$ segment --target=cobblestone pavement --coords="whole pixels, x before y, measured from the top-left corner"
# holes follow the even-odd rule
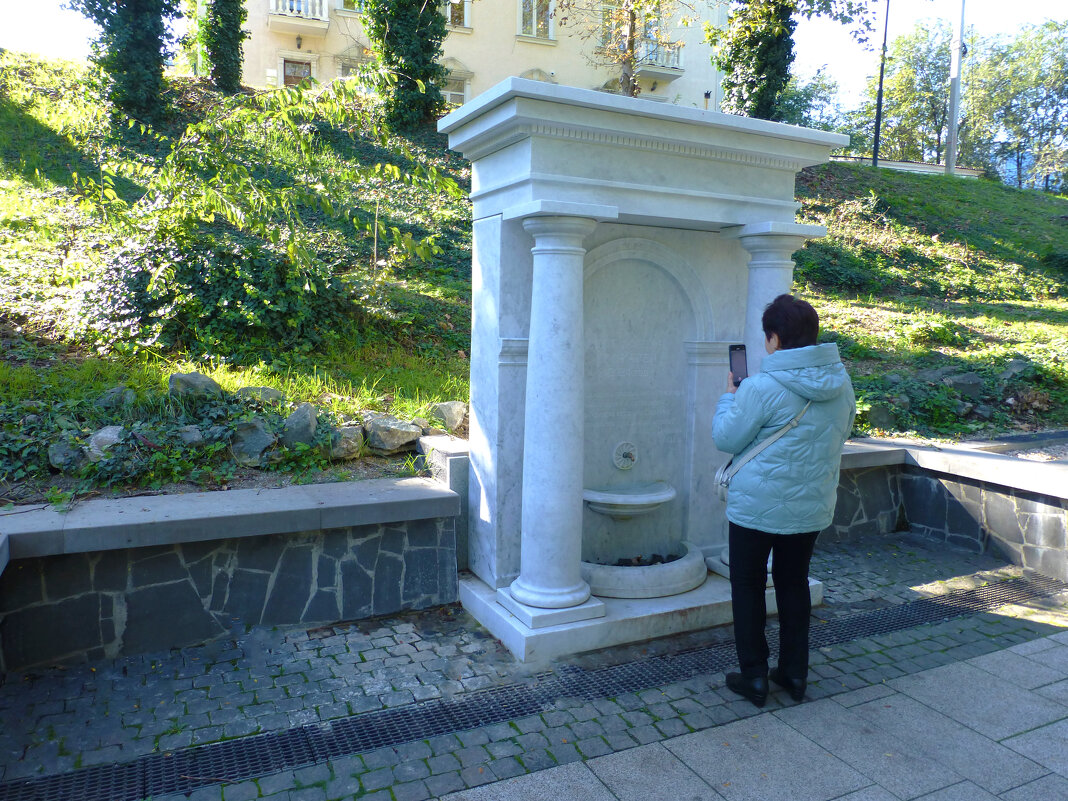
[[[318,629],[234,629],[230,637],[197,648],[6,676],[0,691],[0,783],[66,772],[92,765],[128,762],[141,756],[440,699],[457,698],[489,688],[537,681],[532,672],[517,662],[458,606]],[[558,698],[538,714],[335,759],[295,769],[166,797],[230,801],[259,798],[323,801],[360,798],[416,801],[573,761],[587,759],[754,715],[756,709],[724,689],[722,672],[640,691],[596,699]],[[875,686],[886,680],[1037,639],[1068,627],[1068,595],[872,637],[864,637],[813,652],[809,699]],[[847,543],[820,543],[811,572],[824,582],[826,605],[813,611],[816,618],[830,620],[1020,575],[1022,570],[989,556],[966,553],[902,534]],[[730,626],[562,659],[550,669],[556,672],[635,661],[731,641]],[[786,699],[773,694],[766,710]]]

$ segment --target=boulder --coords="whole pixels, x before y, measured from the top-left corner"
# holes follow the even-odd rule
[[[114,425],[101,428],[89,437],[86,447],[86,455],[91,462],[99,462],[110,448],[120,442],[125,432],[123,427]]]
[[[995,409],[992,406],[984,404],[979,404],[973,409],[977,418],[988,421],[993,417]]]
[[[191,424],[180,427],[178,430],[178,434],[183,444],[194,447],[203,445],[206,440],[198,425]]]
[[[284,396],[282,392],[275,388],[262,386],[256,387],[241,387],[235,394],[238,398],[245,399],[253,399],[265,404],[276,404],[280,403],[284,400]]]
[[[367,434],[367,444],[376,453],[383,455],[390,455],[413,449],[416,442],[422,434],[422,428],[388,415],[374,418],[365,426]]]
[[[96,406],[104,410],[111,410],[120,408],[131,405],[136,401],[136,393],[131,389],[126,388],[124,385],[119,385],[106,391],[99,397],[95,403]]]
[[[285,419],[282,441],[284,446],[291,449],[300,444],[310,445],[314,442],[317,426],[317,419],[318,411],[312,403],[303,403]]]
[[[429,415],[432,420],[437,420],[443,423],[445,428],[450,432],[455,431],[462,423],[467,413],[467,404],[457,401],[449,401],[435,404],[430,409]]]
[[[339,461],[349,460],[357,458],[361,455],[365,441],[364,426],[358,425],[343,426],[332,433],[330,452],[329,456],[332,460]]]
[[[196,372],[184,374],[177,373],[170,376],[168,382],[169,393],[182,397],[197,399],[215,398],[223,396],[224,391],[220,385],[208,376]]]
[[[999,374],[999,378],[1003,381],[1008,381],[1020,375],[1029,374],[1033,372],[1033,368],[1030,362],[1022,359],[1012,359],[1007,364],[1005,369]]]
[[[69,474],[77,472],[86,462],[86,456],[82,449],[69,441],[64,440],[48,446],[48,455],[51,466],[62,473]]]
[[[895,429],[897,425],[896,417],[892,409],[888,406],[884,404],[875,404],[865,413],[865,417],[868,423],[873,427],[880,429],[888,430]]]
[[[884,379],[887,383],[892,386],[896,386],[904,382],[905,379],[900,375],[895,373],[891,373],[886,375]]]
[[[972,372],[944,376],[942,382],[946,385],[955,390],[965,397],[976,399],[981,396],[984,382],[982,377],[979,374]]]
[[[933,383],[939,382],[952,368],[929,368],[915,371],[915,376],[917,380]]]
[[[231,443],[231,452],[236,462],[242,466],[253,467],[260,467],[264,465],[266,451],[275,445],[276,437],[270,431],[265,421],[259,417],[237,423]]]

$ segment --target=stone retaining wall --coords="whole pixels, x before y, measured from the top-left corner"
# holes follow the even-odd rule
[[[1068,499],[985,480],[937,471],[910,464],[897,464],[842,471],[834,523],[820,535],[823,540],[844,541],[866,534],[888,534],[906,529],[923,536],[978,553],[991,551],[1017,564],[1053,578],[1068,582]],[[1011,470],[1012,462],[1007,462],[1002,469]]]
[[[38,665],[158,651],[204,641],[224,634],[232,625],[320,624],[371,617],[454,602],[458,595],[455,517],[326,530],[39,557],[12,561],[0,576],[0,673]]]
[[[995,551],[1014,563],[1059,580],[1068,581],[1068,500],[970,478],[907,466],[900,473],[901,494],[912,530],[923,535],[977,552]]]
[[[821,533],[821,540],[839,542],[870,534],[886,534],[907,528],[908,524],[904,517],[899,480],[900,465],[889,465],[841,471],[834,519],[831,525]]]

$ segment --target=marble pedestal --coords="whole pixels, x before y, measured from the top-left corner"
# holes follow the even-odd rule
[[[531,629],[498,602],[498,593],[472,574],[466,573],[460,577],[459,596],[464,607],[520,660],[536,667],[558,657],[728,624],[732,622],[729,580],[711,573],[700,587],[682,594],[654,599],[595,599],[603,604],[605,614],[601,617]],[[823,584],[810,578],[810,596],[815,607],[823,602]],[[768,588],[766,595],[769,616],[777,613],[773,588]]]

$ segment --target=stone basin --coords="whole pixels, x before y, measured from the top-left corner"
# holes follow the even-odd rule
[[[626,520],[633,517],[650,513],[677,497],[676,489],[665,482],[660,481],[629,488],[617,488],[610,490],[583,489],[583,498],[591,511],[606,515],[615,520]]]
[[[681,558],[671,562],[642,566],[617,566],[603,565],[582,561],[581,566],[582,577],[590,585],[591,593],[596,596],[612,598],[651,598],[671,596],[689,591],[701,585],[707,577],[707,569],[702,552],[690,543],[682,542],[681,547],[683,554]]]

